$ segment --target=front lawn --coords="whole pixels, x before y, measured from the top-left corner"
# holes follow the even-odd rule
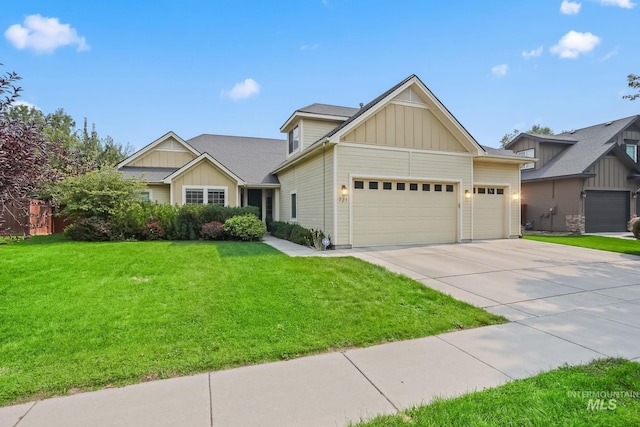
[[[613,237],[585,235],[577,236],[554,236],[532,235],[526,235],[522,237],[531,240],[575,246],[634,255],[640,255],[640,241]]]
[[[33,238],[28,242],[0,246],[0,405],[48,396],[269,361],[344,348],[426,336],[444,332],[504,322],[504,318],[496,316],[428,288],[412,280],[354,258],[291,258],[262,243],[158,242],[86,243],[61,240],[57,237]]]
[[[516,381],[495,388],[469,394],[450,400],[437,400],[431,404],[404,411],[398,415],[380,417],[366,423],[358,424],[358,427],[461,426],[580,426],[624,427],[638,425],[640,418],[640,364],[621,359],[602,359],[583,366],[565,367],[530,378]]]

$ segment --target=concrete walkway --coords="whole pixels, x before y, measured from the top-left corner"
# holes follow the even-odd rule
[[[638,257],[524,240],[501,240],[464,244],[381,248],[320,252],[269,237],[265,242],[293,256],[355,256],[409,276],[429,286],[508,318],[510,323],[377,346],[153,382],[0,408],[0,426],[225,426],[343,426],[349,422],[395,412],[440,396],[454,396],[530,376],[566,364],[585,363],[595,358],[617,356],[636,360],[640,359],[640,261]]]

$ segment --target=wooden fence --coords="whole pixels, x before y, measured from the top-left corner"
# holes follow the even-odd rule
[[[61,221],[54,221],[53,214],[53,206],[48,202],[40,200],[34,200],[23,199],[16,201],[11,201],[0,207],[0,235],[15,235],[19,236],[34,235],[46,235],[63,231],[54,229],[54,223]]]

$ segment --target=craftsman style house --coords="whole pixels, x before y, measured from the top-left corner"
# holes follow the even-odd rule
[[[630,217],[639,212],[637,193],[640,186],[640,168],[638,164],[638,144],[640,140],[640,116],[634,116],[551,136],[521,133],[505,147],[525,157],[536,157],[539,161],[522,165],[522,202],[525,207],[522,220],[535,230],[566,231],[580,233],[626,231],[626,224]]]
[[[148,145],[117,166],[126,176],[144,176],[149,186],[145,198],[162,203],[213,203],[231,206],[258,205],[263,219],[296,222],[308,228],[319,228],[329,235],[337,247],[452,242],[516,236],[520,234],[520,166],[531,161],[506,150],[497,150],[481,146],[421,81],[413,74],[359,109],[315,103],[295,111],[279,129],[288,137],[282,140],[205,135],[186,140],[171,132]]]

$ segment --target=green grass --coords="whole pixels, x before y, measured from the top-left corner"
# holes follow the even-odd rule
[[[509,383],[499,387],[469,394],[450,400],[437,400],[430,404],[405,411],[397,415],[380,417],[366,423],[357,424],[361,427],[426,426],[539,426],[543,427],[558,426],[583,426],[622,427],[640,425],[640,364],[621,359],[602,359],[583,366],[565,367],[530,378]],[[594,398],[597,392],[606,397],[598,407],[607,409],[593,409],[594,402],[589,400]]]
[[[623,239],[614,237],[596,236],[553,236],[531,235],[526,235],[522,237],[531,240],[568,245],[587,248],[634,255],[640,255],[640,240],[635,240]]]
[[[154,242],[90,243],[63,241],[60,237],[34,238],[25,243],[0,246],[0,405],[72,392],[289,358],[331,350],[426,336],[448,331],[504,322],[501,318],[430,289],[410,279],[351,257],[337,258],[291,258],[262,243]]]

